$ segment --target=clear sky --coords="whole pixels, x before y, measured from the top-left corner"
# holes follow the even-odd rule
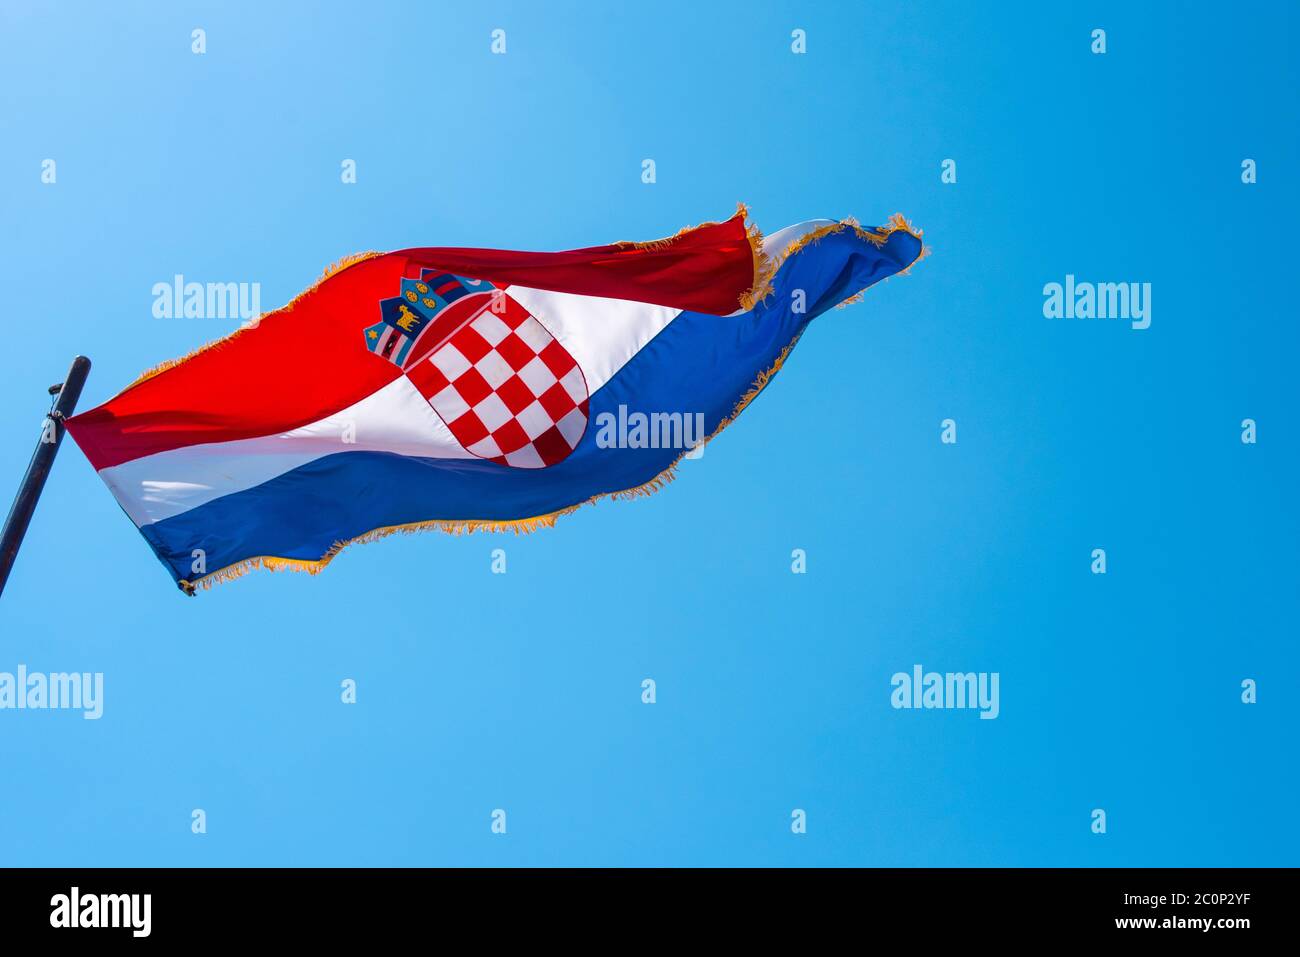
[[[0,496],[15,488],[38,434],[48,387],[79,351],[95,361],[82,408],[106,399],[147,367],[232,331],[233,320],[153,318],[152,285],[172,280],[260,282],[263,309],[283,304],[343,254],[430,244],[552,249],[662,236],[747,203],[762,229],[848,214],[873,224],[900,210],[924,230],[934,254],[911,272],[816,320],[771,388],[666,490],[647,500],[591,506],[532,536],[401,536],[347,550],[322,576],[260,573],[185,599],[71,441],[64,446],[0,608],[0,670],[104,672],[104,715],[0,710],[0,865],[472,864],[1296,865],[1297,532],[1295,225],[1297,221],[1296,8],[1290,3],[901,3],[6,3],[0,11],[0,270],[7,344],[0,369]],[[891,708],[891,675],[923,669],[1000,674],[1000,714]],[[1043,286],[1078,281],[1151,283],[1151,325],[1045,318]],[[507,574],[491,574],[492,549],[506,549]],[[1090,572],[1094,548],[1106,549],[1106,575]],[[807,812],[807,834],[791,833],[792,810]],[[806,550],[807,574],[791,573],[793,549]],[[1257,421],[1257,443],[1241,442],[1243,418]],[[507,834],[491,833],[493,810],[507,811]],[[191,833],[193,809],[206,811],[207,834]],[[1107,833],[1092,834],[1092,810],[1106,810]],[[1244,679],[1257,681],[1258,703],[1241,702]],[[343,680],[356,680],[357,703],[340,702]],[[644,678],[657,682],[657,703],[641,703]],[[343,160],[356,160],[357,183],[341,183]],[[206,30],[206,54],[191,52],[193,29]],[[506,54],[491,53],[492,30],[505,30]]]

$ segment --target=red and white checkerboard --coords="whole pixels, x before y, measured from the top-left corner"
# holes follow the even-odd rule
[[[472,454],[513,467],[541,468],[556,464],[571,453],[583,435],[588,421],[588,394],[585,379],[576,361],[540,322],[504,292],[493,307],[485,310],[450,336],[447,341],[406,371],[408,377],[446,424],[458,442]]]

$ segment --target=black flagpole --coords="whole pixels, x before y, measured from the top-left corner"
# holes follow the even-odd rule
[[[54,403],[43,424],[41,436],[0,535],[0,594],[2,594],[10,572],[44,486],[65,431],[65,419],[73,413],[91,366],[90,359],[78,355],[73,361],[64,383],[50,386],[49,393],[55,396]]]

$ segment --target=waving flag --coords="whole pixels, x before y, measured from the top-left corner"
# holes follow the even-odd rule
[[[352,258],[293,301],[225,339],[152,371],[103,405],[69,419],[68,430],[176,581],[187,593],[259,566],[319,571],[346,545],[402,530],[529,530],[603,496],[626,497],[653,491],[670,478],[677,459],[727,425],[767,382],[812,318],[912,264],[923,252],[919,236],[898,216],[879,229],[823,220],[792,226],[763,240],[741,210],[729,220],[688,229],[666,240],[547,253],[424,247]],[[663,417],[653,435],[610,442],[610,433],[637,415]],[[694,436],[678,426],[684,416],[703,425]]]

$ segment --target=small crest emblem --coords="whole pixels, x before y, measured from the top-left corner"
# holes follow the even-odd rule
[[[364,329],[367,347],[373,352],[401,367],[428,349],[416,347],[423,338],[431,348],[437,340],[437,332],[450,333],[449,327],[489,304],[495,288],[489,283],[422,268],[418,279],[406,277],[401,280],[399,295],[380,301],[381,321]]]

